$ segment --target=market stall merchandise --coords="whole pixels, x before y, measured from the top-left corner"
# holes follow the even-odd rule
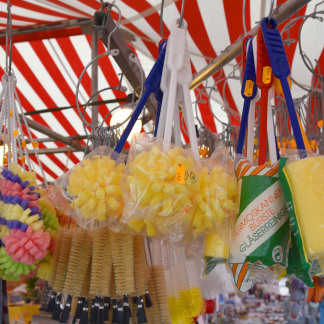
[[[315,318],[317,314],[306,311],[306,285],[300,293],[295,276],[309,287],[316,286],[323,271],[321,200],[323,195],[321,166],[323,150],[323,100],[322,51],[318,30],[314,28],[306,42],[302,35],[311,20],[317,27],[323,13],[320,0],[305,5],[308,0],[267,1],[246,0],[234,6],[227,1],[163,1],[154,3],[150,0],[133,3],[127,0],[107,2],[101,0],[65,2],[61,1],[7,0],[5,60],[0,106],[0,158],[3,162],[0,181],[0,277],[7,280],[25,280],[28,284],[49,282],[44,287],[40,318],[64,323],[95,324],[131,324],[156,323],[185,324],[228,321],[279,322]],[[278,281],[291,283],[290,297],[282,297],[283,287],[277,288]],[[319,301],[322,297],[316,287],[309,294],[309,299]],[[300,79],[301,60],[309,72]],[[28,35],[28,42],[22,41],[22,35]],[[142,52],[151,56],[146,62]]]

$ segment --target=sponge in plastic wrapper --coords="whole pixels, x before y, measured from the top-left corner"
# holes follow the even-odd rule
[[[78,225],[82,227],[97,227],[110,225],[119,221],[121,217],[123,209],[123,205],[122,194],[120,186],[121,177],[125,167],[124,158],[123,154],[117,155],[110,147],[102,146],[93,151],[83,160],[69,171],[65,175],[59,182],[66,196],[69,196],[70,205],[75,211]]]
[[[190,224],[196,205],[196,198],[200,190],[199,177],[199,163],[194,158],[190,150],[185,150],[172,144],[168,143],[161,139],[151,138],[144,134],[134,136],[130,150],[126,167],[121,186],[123,194],[124,204],[123,222],[137,234],[141,234],[150,237],[157,237],[177,241],[183,238]]]
[[[302,263],[303,268],[311,275],[315,275],[319,276],[324,275],[324,219],[323,215],[324,195],[324,156],[316,155],[308,153],[308,157],[300,160],[298,150],[288,150],[283,153],[289,157],[281,157],[280,170],[280,177],[287,203],[292,230]]]
[[[246,159],[242,155],[237,155],[235,162],[235,169],[238,182],[239,194],[240,198],[239,211],[236,222],[230,250],[230,265],[235,283],[238,290],[243,292],[252,287],[253,281],[260,280],[269,280],[274,279],[287,268],[288,251],[290,240],[290,228],[285,198],[279,179],[278,171],[279,165],[279,161],[271,166],[266,165],[254,166]]]

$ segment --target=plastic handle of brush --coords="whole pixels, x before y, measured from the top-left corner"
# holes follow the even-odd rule
[[[277,78],[288,77],[290,73],[290,69],[289,64],[283,44],[279,30],[276,28],[277,24],[275,20],[271,17],[270,23],[271,29],[267,23],[267,18],[264,18],[261,22],[261,27],[264,40],[267,50],[273,73]]]
[[[244,73],[242,84],[241,94],[244,99],[248,99],[252,100],[256,95],[257,91],[256,80],[256,75],[254,61],[253,46],[251,41],[249,44],[246,60],[246,63]]]
[[[173,127],[174,133],[174,141],[176,145],[180,147],[181,145],[181,133],[180,124],[179,109],[177,105],[174,110],[174,129]]]
[[[243,62],[242,67],[242,75],[244,75],[246,63],[247,49],[248,41],[251,37],[252,38],[254,37],[250,35],[248,35],[244,37],[242,45],[243,45],[242,48],[242,55],[243,59],[242,64]]]
[[[257,63],[256,78],[257,86],[261,89],[266,88],[264,89],[269,89],[272,87],[273,83],[272,69],[267,49],[263,36],[262,29],[260,28],[258,29],[257,38]]]
[[[132,116],[125,129],[121,136],[121,137],[117,144],[114,151],[120,154],[126,142],[128,137],[132,130],[144,107],[145,104],[149,97],[151,93],[148,89],[143,94],[138,104],[134,110]]]
[[[159,88],[155,94],[155,97],[158,103],[157,108],[157,113],[156,118],[155,125],[154,138],[155,136],[156,138],[158,129],[160,116],[161,112],[162,101],[163,97],[163,93]]]
[[[186,44],[185,51],[185,55],[183,69],[179,72],[178,77],[178,84],[182,85],[183,97],[183,109],[185,117],[186,124],[189,135],[192,150],[196,158],[199,159],[199,152],[195,126],[194,121],[193,109],[192,108],[190,92],[190,85],[192,81],[192,72],[190,62],[190,58],[187,43]]]
[[[305,147],[300,129],[296,112],[287,79],[290,73],[290,69],[289,64],[286,53],[284,48],[279,30],[277,29],[277,25],[276,21],[272,18],[270,22],[271,28],[268,27],[267,22],[267,18],[264,18],[261,23],[262,32],[266,46],[273,71],[273,73],[276,77],[280,79],[281,84],[287,106],[289,115],[291,122],[294,134],[296,140],[297,148],[301,150],[305,150]]]
[[[268,101],[267,114],[268,114],[267,119],[267,128],[268,140],[269,152],[269,156],[271,163],[272,164],[276,162],[277,160],[277,156],[276,145],[277,147],[276,138],[275,136],[273,118],[271,105],[270,101],[271,96],[269,95]]]
[[[248,119],[247,132],[247,139],[246,144],[247,148],[246,152],[247,154],[247,158],[251,163],[253,162],[254,144],[254,137],[255,115],[255,107],[256,103],[260,98],[259,94],[259,90],[258,90],[254,99],[252,100],[251,100]],[[248,43],[247,41],[247,46],[249,46],[249,43],[252,42],[253,51],[254,57],[254,65],[256,68],[257,64],[257,41],[256,37],[252,38],[249,38]],[[247,54],[245,51],[245,55]]]
[[[164,62],[166,49],[164,45],[161,51],[159,56],[157,60],[153,66],[145,82],[145,87],[146,89],[143,94],[138,104],[134,110],[132,116],[115,148],[115,152],[120,153],[122,150],[126,142],[129,135],[133,128],[149,97],[151,93],[158,90],[161,82],[161,78]]]
[[[298,150],[305,150],[305,147],[297,115],[294,105],[292,96],[290,90],[289,84],[286,77],[284,76],[280,78],[280,80],[284,95],[288,111],[296,142]],[[303,153],[302,156],[305,157]]]
[[[260,166],[266,162],[267,148],[267,122],[268,114],[267,110],[268,106],[268,89],[266,88],[262,88],[261,91],[261,102],[260,121],[259,142],[259,159],[258,161]]]
[[[166,51],[164,63],[162,72],[160,88],[163,93],[163,95],[161,109],[158,128],[157,132],[156,137],[162,139],[164,135],[165,124],[166,114],[166,109],[168,100],[168,96],[169,88],[168,89],[170,78],[170,72],[168,68],[167,64],[169,53],[169,46],[166,46]]]
[[[242,154],[243,152],[244,143],[246,130],[247,126],[247,122],[249,113],[250,105],[250,99],[246,98],[247,99],[244,99],[243,111],[242,113],[241,124],[239,132],[237,148],[236,152],[239,154]]]
[[[247,151],[246,149],[247,154],[247,158],[251,163],[253,162],[254,144],[254,135],[255,115],[255,107],[256,103],[259,99],[258,95],[251,101],[250,105],[248,118],[248,122],[247,129],[248,127],[247,134]]]
[[[172,122],[174,114],[174,110],[176,98],[177,84],[177,75],[183,68],[186,51],[186,46],[187,30],[184,28],[187,28],[187,24],[184,19],[183,28],[178,27],[177,20],[174,20],[172,25],[171,34],[170,34],[167,47],[168,47],[167,66],[170,73],[170,81],[168,85],[168,96],[166,118],[165,130],[164,135],[164,139],[169,143],[171,142],[172,126]]]
[[[271,87],[273,83],[272,70],[270,61],[265,43],[263,38],[262,29],[259,27],[257,37],[257,85],[261,90],[261,104],[260,123],[259,146],[259,165],[266,163],[267,147],[267,129],[268,107],[268,92]]]
[[[250,40],[248,47],[245,70],[242,83],[242,87],[241,94],[244,99],[244,103],[240,129],[239,134],[238,143],[236,152],[242,155],[244,145],[245,135],[246,131],[249,112],[250,103],[252,99],[254,99],[257,93],[255,67],[254,63],[253,46]]]
[[[157,108],[157,113],[155,123],[154,137],[156,137],[159,123],[160,116],[162,103],[163,95],[163,91],[162,93],[160,86],[155,92],[155,97],[158,103]],[[163,61],[165,61],[166,51],[167,40],[162,40],[159,45],[159,56],[161,52],[164,48],[164,59]],[[161,87],[162,74],[161,75],[160,85]],[[163,67],[164,67],[164,62],[163,63]],[[162,69],[162,73],[163,73],[163,68]]]

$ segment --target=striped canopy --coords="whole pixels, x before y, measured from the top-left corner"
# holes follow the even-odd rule
[[[85,19],[92,19],[94,12],[101,8],[100,0],[11,0],[12,22],[13,29],[28,29],[28,33],[13,35],[12,66],[17,78],[18,93],[22,105],[29,118],[65,136],[84,135],[84,127],[76,108],[31,114],[35,111],[51,108],[75,105],[75,93],[77,81],[84,67],[91,59],[91,31],[81,27]],[[265,16],[269,14],[270,0],[187,0],[185,4],[184,17],[188,24],[188,41],[193,73],[200,71],[213,59],[220,55],[226,48],[251,29]],[[242,56],[238,56],[192,93],[193,108],[197,119],[196,124],[200,122],[212,132],[222,131],[221,122],[238,125],[243,103],[240,93],[241,87],[239,66]],[[120,29],[128,44],[134,49],[140,60],[146,75],[158,56],[158,45],[161,39],[161,26],[160,22],[161,0],[116,0],[115,4],[120,8],[122,15]],[[306,89],[310,87],[313,76],[302,61],[298,45],[301,18],[283,36],[293,78]],[[302,48],[314,66],[317,59],[322,72],[324,68],[323,41],[324,24],[316,19],[309,19],[303,26],[300,36]],[[52,181],[83,158],[83,152],[66,152],[41,155],[41,160],[48,180]],[[106,57],[99,60],[99,89],[118,85],[120,69],[114,60]],[[165,0],[162,25],[164,37],[168,37],[172,21],[180,16],[182,0]],[[91,70],[89,68],[82,81],[80,92],[80,102],[86,102],[91,94]],[[133,90],[125,79],[122,83],[130,89],[127,93],[116,90],[103,92],[99,97],[99,101],[125,97]],[[211,100],[200,101],[195,105],[197,95],[203,86],[213,86],[215,79],[220,80],[211,94]],[[5,34],[7,14],[7,1],[0,0],[0,33]],[[313,0],[300,10],[293,17],[311,14],[320,0]],[[118,104],[99,105],[99,122]],[[5,37],[1,37],[0,60],[1,74],[4,74],[5,58]],[[40,143],[40,148],[58,148],[66,145],[58,141],[45,141]],[[307,92],[293,83],[292,90],[294,98],[300,97]],[[62,22],[60,29],[30,29],[36,26],[44,26]],[[42,138],[47,137],[36,130],[32,130],[35,137]],[[143,126],[145,131],[152,131],[152,125],[148,123]],[[99,53],[103,53],[106,47],[99,41]],[[119,15],[113,10],[112,16],[116,21]],[[286,1],[276,0],[275,7]],[[184,141],[188,140],[184,130],[182,135]],[[324,10],[323,4],[316,10]],[[86,118],[90,121],[90,114],[86,113]],[[111,116],[105,121],[108,125]],[[288,20],[280,26],[281,30]]]

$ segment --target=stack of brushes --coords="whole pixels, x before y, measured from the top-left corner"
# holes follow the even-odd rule
[[[72,230],[65,228],[60,228],[57,234],[55,248],[52,261],[52,269],[49,284],[54,288],[46,311],[53,314],[51,318],[65,324],[69,319],[70,315],[74,323],[87,324],[102,324],[106,323],[123,324],[136,323],[140,324],[147,323],[169,323],[165,321],[157,321],[154,313],[159,311],[159,307],[154,306],[154,300],[158,300],[161,282],[159,278],[154,278],[157,272],[147,265],[144,239],[143,237],[113,232],[106,228],[101,228],[94,230],[86,230],[78,227]],[[153,304],[149,294],[152,288]],[[152,287],[148,286],[151,281],[155,282]]]

